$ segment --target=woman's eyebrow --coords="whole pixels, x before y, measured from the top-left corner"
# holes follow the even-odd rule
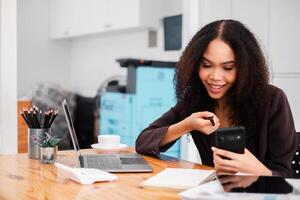
[[[236,62],[232,60],[233,61],[228,61],[221,63],[224,64],[235,64]]]
[[[212,63],[211,61],[203,56],[202,59],[202,60]]]
[[[237,63],[233,60],[229,60],[231,61],[227,61],[220,63],[223,64],[233,64]],[[213,62],[203,56],[202,59],[203,60],[210,63],[214,63]]]

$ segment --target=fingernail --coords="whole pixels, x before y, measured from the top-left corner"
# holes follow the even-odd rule
[[[214,151],[215,151],[215,147],[211,147],[211,150]]]

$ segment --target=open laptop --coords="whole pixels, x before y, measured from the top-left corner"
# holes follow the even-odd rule
[[[87,154],[81,155],[79,145],[74,127],[71,117],[68,105],[66,100],[62,101],[62,105],[65,115],[69,130],[73,145],[75,150],[76,156],[76,161],[78,165],[82,168],[96,168],[110,172],[152,172],[152,169],[143,158],[141,155],[135,153],[125,154]]]

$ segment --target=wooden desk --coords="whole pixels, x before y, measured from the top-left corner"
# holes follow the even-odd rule
[[[38,160],[27,159],[27,154],[19,154],[15,155],[0,155],[0,199],[53,199],[57,200],[64,199],[110,199],[114,200],[127,199],[145,200],[150,199],[180,199],[176,191],[156,189],[145,189],[140,187],[141,183],[148,178],[168,167],[192,168],[199,169],[210,169],[212,168],[166,156],[160,156],[160,159],[146,156],[144,157],[152,167],[154,171],[153,173],[117,173],[118,180],[113,182],[97,183],[90,185],[81,185],[57,175],[57,171],[55,165],[44,164],[40,164]],[[73,165],[74,161],[74,157],[73,151],[59,151],[57,160],[62,163]],[[127,152],[132,152],[132,149],[128,149]],[[89,152],[93,150],[83,150]]]

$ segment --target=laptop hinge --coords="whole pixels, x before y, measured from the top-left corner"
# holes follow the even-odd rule
[[[81,163],[79,163],[81,168],[84,168],[84,160],[83,156],[80,155],[79,158],[79,162]]]

